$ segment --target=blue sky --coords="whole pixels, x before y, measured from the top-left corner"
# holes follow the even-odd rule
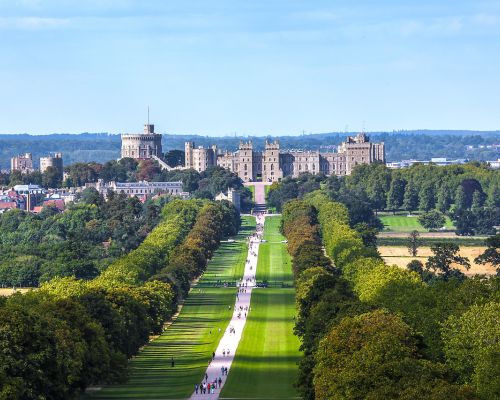
[[[212,135],[244,134],[271,135],[352,130],[361,130],[364,124],[367,131],[410,129],[500,129],[500,1],[390,0],[371,1],[277,0],[185,0],[173,1],[81,0],[0,0],[0,133],[99,132],[120,132],[139,131],[146,118],[147,105],[151,106],[151,118],[160,132]]]

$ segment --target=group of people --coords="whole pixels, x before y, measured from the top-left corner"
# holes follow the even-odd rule
[[[220,376],[217,381],[217,379],[215,379],[211,382],[203,382],[199,384],[195,384],[195,394],[214,394],[214,390],[221,387],[222,383],[222,379]]]

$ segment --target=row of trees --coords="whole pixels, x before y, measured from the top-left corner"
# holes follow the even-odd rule
[[[75,399],[87,386],[117,382],[126,379],[127,358],[136,354],[141,346],[148,342],[150,335],[161,333],[165,321],[171,318],[176,309],[179,298],[188,290],[177,282],[189,280],[201,273],[223,235],[235,233],[239,227],[239,215],[230,203],[213,203],[197,200],[184,201],[175,200],[163,207],[161,222],[137,249],[115,262],[100,276],[93,280],[79,280],[74,277],[56,278],[42,285],[39,290],[0,299],[0,398],[50,399]],[[194,272],[189,264],[177,263],[177,258],[193,247],[202,249],[203,260]],[[165,271],[160,280],[153,276],[157,270]]]
[[[292,253],[301,254],[295,247],[319,245],[317,239],[300,242],[295,225],[303,227],[305,238],[318,229],[326,252],[334,265],[327,264],[320,253],[311,253],[311,259],[295,260],[298,265],[294,267],[297,292],[297,315],[296,333],[301,337],[304,356],[300,364],[298,386],[304,398],[379,399],[479,399],[497,399],[499,369],[495,359],[499,351],[498,311],[500,307],[498,278],[446,279],[437,274],[432,281],[424,282],[418,273],[385,264],[374,247],[366,244],[358,231],[352,227],[346,206],[330,201],[325,193],[319,191],[310,194],[301,201],[291,201],[283,207],[283,232],[288,235]]]

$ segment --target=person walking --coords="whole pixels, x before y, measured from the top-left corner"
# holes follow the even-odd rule
[[[197,384],[195,384],[195,393],[198,394],[199,385]]]
[[[219,377],[218,384],[219,384],[219,388],[221,388],[222,381],[221,377]]]

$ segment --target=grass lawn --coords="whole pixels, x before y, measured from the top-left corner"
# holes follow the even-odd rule
[[[202,380],[209,358],[218,345],[233,313],[227,306],[234,304],[235,288],[222,288],[204,287],[205,283],[210,283],[217,279],[232,279],[238,271],[243,272],[247,252],[246,237],[255,224],[254,217],[244,217],[242,229],[233,243],[224,242],[209,263],[206,274],[199,280],[200,287],[194,287],[185,302],[177,320],[158,338],[150,343],[134,358],[129,363],[129,379],[125,384],[108,386],[92,394],[89,398],[108,399],[168,399],[189,398],[194,388],[194,384]],[[171,357],[175,358],[175,367],[171,367]],[[221,328],[220,334],[217,328]]]
[[[264,229],[264,238],[267,242],[260,245],[259,249],[257,275],[256,276],[257,281],[270,281],[283,282],[289,285],[293,285],[293,277],[291,267],[291,261],[285,244],[281,243],[285,238],[279,231],[281,219],[280,215],[271,217],[266,217]]]
[[[256,222],[254,217],[242,217],[242,225],[238,234],[235,238],[235,242],[222,243],[218,250],[215,253],[213,258],[209,262],[206,270],[200,282],[200,285],[215,284],[217,280],[228,281],[235,281],[242,278],[244,271],[245,263],[248,253],[248,248],[246,244],[241,244],[246,242],[246,238],[255,231]]]
[[[255,204],[255,186],[253,185],[249,186],[245,186],[251,191],[252,195],[252,200]]]
[[[263,238],[269,242],[280,242],[286,239],[280,232],[279,229],[281,222],[281,216],[268,216],[265,218],[264,233]]]
[[[379,215],[379,217],[385,226],[385,231],[402,232],[409,232],[413,230],[416,230],[420,232],[427,232],[427,229],[423,228],[421,224],[418,221],[418,216],[413,216],[409,217],[405,215]],[[451,220],[446,216],[445,226],[447,230],[454,230],[455,228]]]
[[[227,382],[222,391],[221,398],[274,398],[289,399],[299,397],[293,386],[297,371],[297,364],[301,356],[299,349],[300,344],[298,338],[293,335],[295,308],[295,290],[291,288],[269,288],[265,289],[255,289],[252,294],[251,306],[252,310],[248,318]],[[259,253],[257,273],[263,273],[271,280],[282,280],[284,276],[291,276],[291,267],[285,244],[275,241],[262,244]],[[265,238],[281,238],[278,230],[280,217],[266,218],[265,231]]]
[[[267,199],[267,197],[271,187],[271,185],[265,185],[264,187],[266,199]]]

